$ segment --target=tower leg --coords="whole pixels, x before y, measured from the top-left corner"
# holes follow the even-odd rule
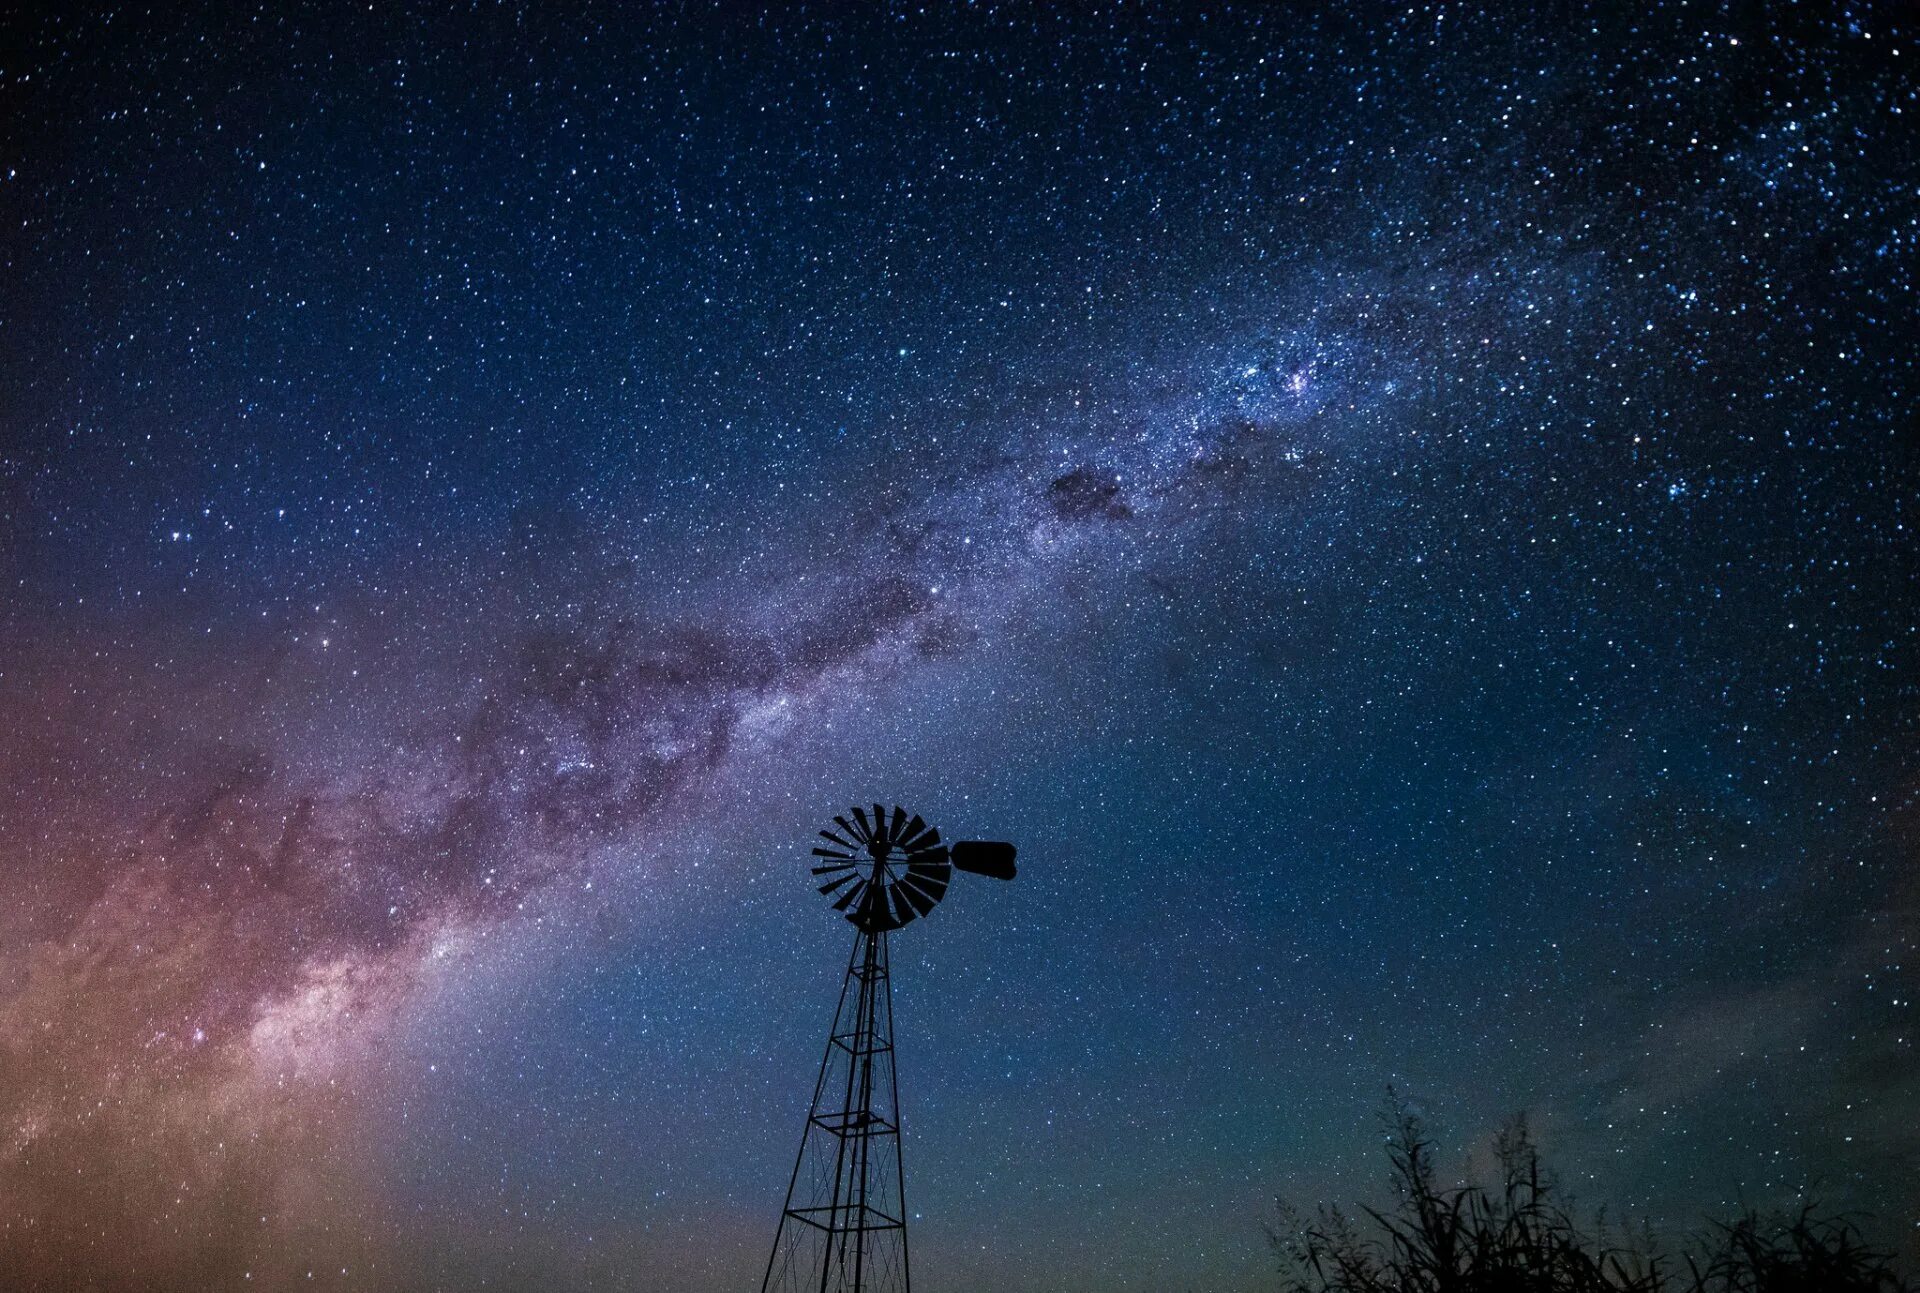
[[[763,1285],[763,1293],[910,1293],[887,935],[862,932],[853,949]]]

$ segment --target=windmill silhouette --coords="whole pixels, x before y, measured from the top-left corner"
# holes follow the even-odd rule
[[[813,848],[819,890],[857,931],[761,1293],[910,1293],[900,1120],[887,935],[931,911],[947,892],[955,869],[1008,881],[1016,875],[1013,844],[970,840],[943,846],[938,831],[896,805],[890,814],[879,803],[832,819],[837,829],[820,831],[827,845]]]

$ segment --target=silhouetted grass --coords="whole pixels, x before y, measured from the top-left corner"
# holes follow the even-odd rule
[[[1434,1180],[1432,1143],[1415,1115],[1395,1105],[1388,1149],[1395,1202],[1385,1211],[1366,1208],[1358,1222],[1336,1206],[1322,1205],[1310,1218],[1282,1203],[1278,1225],[1268,1233],[1282,1264],[1285,1293],[1913,1293],[1914,1286],[1894,1270],[1890,1255],[1866,1245],[1851,1220],[1805,1209],[1796,1215],[1769,1218],[1752,1211],[1712,1227],[1676,1256],[1666,1256],[1643,1234],[1633,1242],[1610,1232],[1602,1214],[1587,1228],[1579,1224],[1542,1161],[1522,1119],[1503,1133],[1497,1145],[1501,1181],[1497,1187],[1437,1188]]]

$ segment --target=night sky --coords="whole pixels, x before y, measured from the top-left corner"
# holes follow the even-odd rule
[[[949,834],[1017,841],[1014,884],[961,877],[941,909],[892,940],[914,1273],[924,1293],[1271,1288],[1272,1201],[1381,1198],[1380,1106],[1390,1085],[1414,1102],[1462,1172],[1523,1109],[1577,1199],[1679,1236],[1744,1204],[1864,1209],[1876,1238],[1913,1249],[1920,1206],[1920,542],[1916,272],[1920,244],[1920,53],[1906,6],[1300,7],[692,6],[339,6],[290,3],[0,18],[0,1284],[19,1289],[732,1290],[758,1287],[853,932],[810,887],[812,834],[852,802],[902,802]]]

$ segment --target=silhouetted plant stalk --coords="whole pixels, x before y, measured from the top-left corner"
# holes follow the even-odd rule
[[[1913,1293],[1915,1286],[1894,1270],[1890,1255],[1866,1245],[1850,1218],[1819,1216],[1810,1205],[1797,1214],[1770,1219],[1750,1210],[1731,1222],[1717,1223],[1674,1258],[1665,1257],[1644,1232],[1632,1242],[1613,1236],[1602,1213],[1584,1229],[1541,1160],[1524,1119],[1516,1119],[1496,1141],[1500,1184],[1442,1189],[1435,1185],[1432,1143],[1418,1117],[1399,1102],[1390,1102],[1388,1151],[1395,1203],[1386,1211],[1364,1208],[1366,1221],[1357,1223],[1336,1205],[1323,1205],[1309,1217],[1283,1202],[1268,1236],[1281,1262],[1285,1293]]]

